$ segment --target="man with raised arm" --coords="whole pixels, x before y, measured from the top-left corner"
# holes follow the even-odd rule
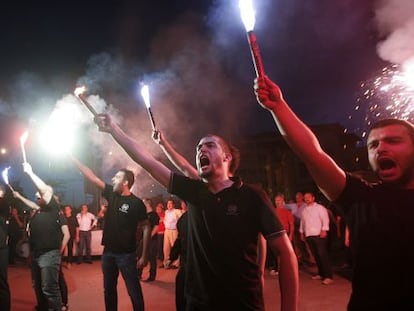
[[[406,121],[395,119],[382,120],[373,125],[369,133],[367,141],[369,164],[379,178],[379,183],[369,183],[356,177],[340,168],[329,155],[323,151],[315,135],[294,113],[287,104],[283,97],[279,87],[265,76],[255,81],[255,93],[260,104],[271,112],[281,133],[289,145],[304,162],[317,185],[327,198],[339,204],[343,209],[350,229],[351,237],[356,254],[351,296],[348,305],[348,310],[414,310],[414,302],[412,298],[411,284],[414,277],[414,252],[407,252],[407,245],[414,245],[414,231],[411,226],[414,215],[414,126]]]
[[[152,136],[153,140],[158,144],[164,153],[170,161],[181,173],[190,178],[197,179],[201,179],[196,168],[192,165],[176,150],[165,136],[158,130],[154,130]],[[262,286],[264,287],[264,275],[266,260],[266,254],[267,246],[266,241],[260,233],[258,240],[258,256],[257,261],[260,267],[261,279]],[[232,160],[229,166],[229,177],[233,177],[236,173],[239,167],[240,161],[240,153],[238,149],[232,145],[230,145],[230,151],[232,156]]]
[[[144,311],[144,300],[140,283],[137,277],[138,273],[138,269],[144,268],[148,261],[148,255],[151,232],[149,221],[147,215],[146,208],[142,200],[135,196],[130,190],[134,182],[134,175],[132,171],[125,169],[121,169],[116,173],[112,179],[112,185],[107,184],[94,174],[92,170],[72,155],[72,160],[82,174],[90,181],[103,191],[103,196],[109,204],[99,212],[104,215],[104,223],[102,242],[104,249],[102,257],[102,268],[104,280],[104,294],[106,311],[117,311],[117,278],[120,271],[125,283],[126,287],[131,300],[134,311]],[[141,226],[143,234],[142,241],[142,251],[141,256],[137,262],[136,253],[136,249],[137,245],[136,234],[138,226]]]
[[[188,243],[187,266],[186,285],[187,310],[264,310],[263,292],[260,283],[260,272],[257,263],[257,242],[259,232],[269,241],[272,250],[281,257],[280,285],[281,295],[281,311],[297,310],[298,294],[298,269],[295,254],[286,233],[275,215],[270,200],[265,196],[264,192],[242,183],[239,178],[229,178],[229,169],[232,159],[229,144],[217,135],[209,135],[201,139],[196,148],[196,167],[201,180],[196,180],[174,173],[155,158],[114,123],[109,115],[100,115],[96,121],[102,131],[109,132],[134,160],[146,170],[171,193],[176,195],[188,203]]]
[[[31,256],[31,271],[33,287],[35,291],[37,302],[36,310],[49,310],[60,311],[67,306],[62,304],[62,299],[59,280],[64,274],[60,274],[61,268],[61,255],[66,246],[70,236],[69,230],[65,218],[60,212],[59,204],[51,186],[46,184],[41,178],[34,173],[30,164],[26,162],[23,165],[24,172],[28,175],[34,184],[37,190],[36,195],[36,202],[29,200],[16,191],[13,192],[14,197],[20,200],[34,211],[29,221],[28,228],[28,232]]]

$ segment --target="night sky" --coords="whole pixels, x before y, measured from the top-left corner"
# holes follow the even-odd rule
[[[40,156],[47,166],[71,166],[62,159],[44,157],[44,151],[39,151],[35,134],[40,125],[44,124],[51,113],[73,100],[67,98],[79,84],[88,86],[88,95],[94,95],[100,111],[108,111],[116,116],[124,129],[159,156],[160,152],[150,138],[151,130],[144,104],[138,95],[139,83],[144,81],[150,84],[152,109],[157,125],[191,161],[194,155],[194,146],[201,135],[212,132],[230,139],[253,133],[276,131],[271,115],[256,103],[253,91],[254,69],[236,0],[208,1],[132,1],[61,1],[48,3],[43,1],[10,1],[0,12],[1,45],[0,54],[0,119],[2,127],[0,143],[18,153],[18,137],[27,127],[32,134],[28,142],[28,153],[34,158]],[[394,0],[387,3],[398,3],[400,8],[384,6],[382,1],[346,0],[342,1],[258,0],[254,2],[256,13],[256,32],[267,75],[280,85],[289,104],[307,124],[314,124],[338,122],[352,130],[363,116],[353,116],[356,121],[349,121],[361,91],[359,83],[376,75],[386,65],[405,61],[408,57],[402,58],[386,52],[379,55],[378,48],[380,42],[385,42],[404,20],[411,21],[414,10],[412,1]],[[83,109],[82,126],[89,133],[78,141],[92,141],[88,151],[103,156],[105,170],[109,171],[128,160],[106,135],[98,133],[87,111]],[[2,161],[12,163],[16,154]]]

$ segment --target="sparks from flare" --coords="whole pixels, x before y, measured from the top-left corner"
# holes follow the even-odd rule
[[[257,77],[262,77],[265,75],[264,68],[261,56],[259,47],[256,36],[254,32],[255,21],[255,13],[252,2],[251,0],[239,0],[239,5],[241,18],[245,27],[252,57]]]
[[[150,102],[150,98],[149,89],[148,85],[144,84],[143,84],[141,88],[141,96],[143,97],[147,110],[151,124],[152,130],[155,131],[156,131],[156,127],[153,115],[151,109]]]
[[[356,129],[364,139],[367,134],[367,132],[373,123],[382,119],[391,118],[401,119],[414,122],[414,69],[409,67],[403,68],[397,65],[393,64],[383,68],[378,75],[361,83],[360,88],[360,94],[357,99],[357,103],[355,107],[355,113],[360,113],[365,114],[362,128]],[[350,120],[354,116],[349,116]]]

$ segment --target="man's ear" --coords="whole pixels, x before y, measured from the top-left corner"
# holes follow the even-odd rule
[[[232,155],[229,151],[229,153],[225,153],[225,158],[224,156],[225,161],[231,162],[232,160]]]

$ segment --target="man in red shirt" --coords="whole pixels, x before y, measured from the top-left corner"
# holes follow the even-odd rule
[[[275,210],[278,217],[280,221],[287,233],[288,237],[291,242],[293,242],[294,230],[294,219],[293,215],[291,211],[285,207],[285,203],[284,196],[283,194],[277,194],[274,199],[274,201],[276,208]],[[278,260],[276,260],[275,259],[273,268],[271,268],[270,273],[272,275],[278,275]],[[269,255],[272,252],[268,252]]]

